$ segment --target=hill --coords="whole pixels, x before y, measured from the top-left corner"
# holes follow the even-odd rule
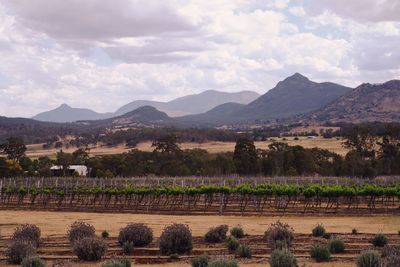
[[[61,122],[59,123],[67,122],[71,122],[83,120],[96,120],[108,118],[114,115],[111,113],[98,113],[92,110],[84,108],[73,108],[66,104],[63,104],[58,107],[52,110],[40,113],[33,117],[32,119],[41,121],[54,122]]]
[[[114,115],[121,115],[144,105],[155,107],[157,109],[166,113],[170,116],[181,116],[191,114],[197,114],[206,112],[219,105],[230,102],[242,104],[247,104],[259,97],[258,93],[250,91],[244,91],[231,93],[229,92],[222,92],[214,90],[208,90],[198,94],[189,95],[172,100],[168,102],[164,102],[141,100],[134,101],[125,105],[116,111]]]
[[[400,80],[392,80],[381,84],[372,84],[366,83],[359,86],[328,105],[315,112],[306,115],[301,117],[301,121],[308,121],[316,123],[337,122],[357,123],[362,122],[400,122]]]

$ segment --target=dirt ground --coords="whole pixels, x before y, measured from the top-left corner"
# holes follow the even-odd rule
[[[286,141],[281,138],[275,138],[276,141],[285,142],[291,145],[299,145],[308,148],[312,148],[316,147],[332,151],[341,155],[345,155],[347,151],[342,145],[342,140],[334,138],[328,139],[320,137],[310,139],[306,137],[299,137],[299,140],[294,140],[293,137],[288,137]],[[211,153],[227,152],[234,151],[235,143],[233,142],[211,142],[199,143],[188,142],[179,144],[182,149],[190,149],[199,148],[204,149]],[[101,155],[122,153],[131,150],[122,144],[117,146],[111,147],[103,146],[99,145],[90,147],[90,153],[93,155]],[[32,145],[28,145],[27,155],[31,157],[47,156],[54,157],[59,149],[43,149],[41,144],[34,144]],[[136,148],[142,151],[151,151],[155,148],[151,147],[152,142],[143,142],[138,144]],[[271,142],[272,141],[257,141],[255,144],[257,148],[266,149]],[[71,153],[77,149],[74,146],[67,149],[63,147],[63,151]]]
[[[197,215],[191,216],[135,214],[101,213],[65,212],[25,211],[12,211],[0,210],[0,232],[2,236],[10,236],[17,225],[25,223],[33,223],[38,225],[42,230],[42,236],[59,235],[66,232],[70,224],[76,220],[84,220],[94,225],[99,233],[104,230],[108,230],[111,236],[117,236],[120,228],[131,222],[139,222],[148,224],[153,230],[155,236],[159,236],[164,227],[175,222],[180,223],[188,224],[192,230],[194,236],[201,236],[205,234],[210,227],[216,226],[222,224],[227,224],[230,226],[240,225],[244,227],[245,231],[254,235],[262,235],[271,223],[280,220],[287,223],[293,227],[296,233],[301,233],[308,234],[317,223],[322,223],[329,232],[336,233],[350,233],[353,228],[357,228],[360,233],[375,233],[379,232],[390,233],[397,233],[400,229],[400,216],[330,216],[326,217],[320,216],[286,216],[282,217],[230,216],[203,216]]]

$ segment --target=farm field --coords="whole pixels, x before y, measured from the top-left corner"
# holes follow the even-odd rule
[[[248,260],[239,260],[240,266],[265,266],[270,253],[262,236],[270,224],[279,220],[292,226],[295,232],[294,247],[294,252],[299,259],[299,263],[312,267],[345,266],[354,266],[354,259],[361,251],[372,247],[369,241],[376,232],[384,232],[389,238],[390,242],[398,244],[400,237],[397,232],[400,227],[400,216],[337,216],[333,217],[311,216],[284,216],[280,217],[270,216],[197,216],[154,215],[132,214],[104,213],[22,211],[0,210],[0,218],[1,232],[0,251],[4,251],[6,242],[16,226],[28,222],[38,225],[42,229],[43,245],[39,250],[39,254],[42,258],[52,261],[64,259],[75,260],[65,236],[69,225],[76,220],[83,220],[94,225],[99,235],[102,230],[108,230],[111,236],[108,240],[109,248],[108,256],[121,253],[116,238],[120,228],[131,222],[140,222],[148,224],[154,231],[155,241],[146,247],[136,249],[131,257],[136,262],[135,266],[161,266],[189,266],[190,257],[207,252],[214,255],[232,257],[223,244],[210,245],[205,243],[202,237],[209,228],[222,224],[227,224],[231,227],[241,225],[248,235],[240,241],[251,246],[254,257]],[[167,257],[160,256],[158,251],[157,240],[163,228],[171,223],[181,223],[188,224],[194,237],[194,249],[192,253],[181,257],[180,262],[173,262]],[[344,240],[348,248],[344,254],[335,254],[330,263],[315,263],[309,259],[308,250],[313,242],[324,242],[324,239],[311,237],[310,231],[318,223],[322,223],[329,232],[335,234]],[[74,263],[73,266],[99,266],[99,264],[88,264]],[[360,234],[351,235],[351,230],[356,227]]]
[[[305,148],[313,148],[315,147],[332,151],[341,155],[345,155],[348,151],[342,146],[342,140],[334,138],[328,139],[320,137],[309,139],[306,137],[299,137],[299,140],[296,140],[292,137],[288,137],[286,141],[281,138],[275,138],[276,141],[285,142],[292,146],[297,145],[303,146]],[[186,142],[179,144],[182,149],[192,149],[197,148],[204,149],[211,153],[228,152],[234,152],[235,142],[208,142],[200,143]],[[131,149],[122,144],[121,145],[110,147],[103,145],[89,146],[91,155],[100,155],[115,154],[127,152]],[[52,149],[43,149],[42,144],[34,144],[32,145],[27,145],[27,156],[32,157],[48,156],[53,157],[61,149],[50,148]],[[136,149],[143,151],[153,151],[152,142],[142,142],[137,145]],[[258,149],[266,149],[271,142],[272,141],[256,141],[255,144]],[[65,152],[71,153],[77,149],[76,147],[69,147],[69,149],[63,148],[64,153]]]

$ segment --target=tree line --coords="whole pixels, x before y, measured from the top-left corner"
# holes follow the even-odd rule
[[[179,147],[177,135],[166,135],[154,141],[152,145],[154,149],[151,153],[133,149],[127,153],[91,157],[87,149],[81,148],[72,153],[66,153],[61,150],[57,153],[56,158],[42,157],[34,159],[25,156],[26,147],[21,138],[10,138],[4,143],[0,145],[0,151],[6,156],[0,158],[0,177],[28,175],[33,176],[51,176],[50,167],[54,165],[63,166],[65,170],[69,165],[85,165],[89,168],[91,177],[121,177],[155,175],[162,176],[191,176],[246,175],[289,176],[321,175],[326,176],[374,177],[378,175],[400,175],[400,127],[396,125],[389,125],[378,135],[367,125],[360,125],[347,130],[343,137],[343,145],[350,151],[344,156],[319,148],[305,148],[301,146],[290,146],[283,142],[272,142],[267,149],[257,149],[250,138],[241,137],[237,140],[234,152],[229,152],[213,154],[201,149],[183,150]]]

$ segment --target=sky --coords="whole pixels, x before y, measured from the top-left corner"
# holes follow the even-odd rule
[[[215,0],[211,1],[195,0],[0,0],[0,115],[30,117],[39,112],[57,107],[64,102],[74,107],[87,107],[99,112],[114,111],[122,105],[137,99],[166,100],[211,89],[230,92],[249,90],[265,93],[286,77],[298,72],[317,82],[330,81],[354,87],[364,82],[377,83],[400,78],[400,0]]]

